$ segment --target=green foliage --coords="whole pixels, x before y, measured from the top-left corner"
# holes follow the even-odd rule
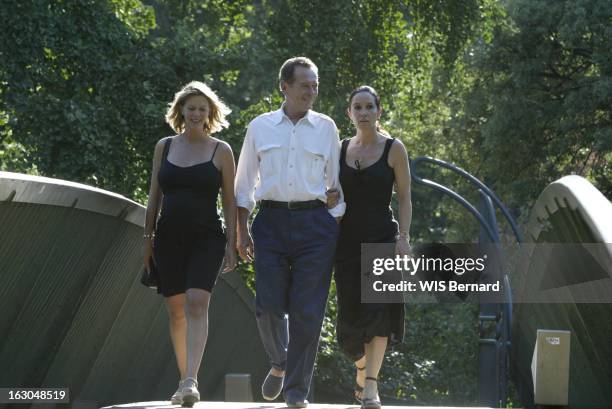
[[[147,135],[152,133],[159,118],[160,98],[147,93],[147,81],[154,72],[145,72],[133,63],[137,59],[146,65],[155,66],[151,56],[143,52],[137,36],[126,28],[106,3],[83,1],[57,2],[37,1],[15,3],[11,8],[1,7],[0,18],[3,29],[0,40],[0,53],[11,57],[3,60],[0,80],[3,85],[0,109],[8,113],[8,122],[5,126],[11,130],[12,138],[26,148],[29,159],[45,175],[89,183],[130,195],[136,186],[143,184],[141,150],[145,139],[148,150],[151,142]]]
[[[8,117],[5,112],[0,112],[0,156],[3,160],[0,163],[0,171],[10,171],[23,173],[38,174],[35,165],[29,163],[27,156],[27,149],[22,145],[16,142],[12,138],[12,131],[7,127]]]
[[[493,42],[478,48],[473,63],[477,75],[465,98],[464,110],[458,115],[453,125],[458,133],[466,134],[475,141],[483,171],[490,183],[507,198],[512,206],[528,210],[542,188],[557,178],[567,174],[578,174],[589,178],[608,197],[612,192],[612,170],[610,166],[612,143],[611,109],[612,105],[612,39],[610,25],[612,18],[612,3],[595,0],[565,1],[550,2],[546,1],[516,0],[509,2],[509,19],[496,28]]]
[[[151,29],[155,28],[156,22],[154,9],[150,6],[143,5],[141,1],[137,0],[110,0],[110,4],[114,10],[116,18],[126,25],[131,32],[140,36],[146,36]]]

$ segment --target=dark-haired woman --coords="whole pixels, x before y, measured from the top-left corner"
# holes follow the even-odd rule
[[[361,86],[351,93],[347,113],[356,129],[356,136],[342,141],[340,165],[340,180],[346,204],[346,212],[341,222],[336,257],[335,269],[338,303],[337,339],[342,350],[355,364],[357,371],[355,397],[362,402],[362,408],[373,409],[381,407],[377,383],[377,377],[383,361],[387,345],[402,341],[404,329],[404,304],[372,304],[361,303],[361,284],[360,269],[361,243],[395,243],[395,253],[403,256],[409,253],[409,231],[412,214],[408,155],[402,142],[391,137],[379,127],[379,121],[382,111],[379,95],[371,86]],[[390,205],[394,186],[399,204],[398,222],[394,218]]]

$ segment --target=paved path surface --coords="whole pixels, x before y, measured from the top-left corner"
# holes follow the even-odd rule
[[[252,402],[250,403],[226,402],[199,402],[193,407],[196,409],[272,409],[287,408],[286,404],[278,403]],[[157,409],[180,408],[180,405],[171,405],[170,402],[156,401],[158,402],[143,402],[108,406],[101,409]],[[360,405],[328,404],[309,404],[307,409],[359,409]],[[413,406],[388,406],[384,405],[383,408],[404,409],[476,409],[478,408],[460,407],[435,407]]]

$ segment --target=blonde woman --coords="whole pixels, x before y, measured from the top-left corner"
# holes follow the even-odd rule
[[[193,81],[177,92],[166,114],[166,121],[177,134],[161,139],[155,147],[144,234],[144,263],[148,269],[154,263],[159,283],[158,290],[165,298],[170,321],[170,333],[180,375],[179,387],[172,397],[172,403],[190,407],[200,399],[197,378],[208,334],[208,309],[211,293],[220,270],[227,272],[233,270],[236,264],[235,232],[236,210],[234,191],[235,163],[230,145],[211,136],[229,125],[225,117],[231,111],[208,86],[201,82]],[[216,206],[220,189],[225,223],[225,233]],[[160,208],[162,213],[156,222]]]

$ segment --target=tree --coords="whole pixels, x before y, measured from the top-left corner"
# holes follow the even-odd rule
[[[589,178],[606,196],[612,194],[612,125],[611,118],[612,96],[612,43],[609,26],[612,21],[612,3],[597,0],[561,1],[556,2],[516,0],[509,2],[509,21],[498,26],[492,44],[477,47],[473,68],[478,77],[465,97],[465,109],[454,122],[455,132],[469,135],[475,142],[487,180],[508,198],[514,207],[528,210],[543,188],[555,179],[568,174],[578,174]]]
[[[90,183],[126,194],[132,194],[135,185],[142,182],[132,170],[141,158],[139,148],[146,132],[159,122],[155,108],[159,103],[154,96],[147,93],[147,82],[157,74],[145,66],[156,67],[144,50],[137,34],[129,30],[116,16],[112,8],[106,2],[84,1],[52,2],[42,1],[18,2],[9,7],[1,7],[0,20],[4,28],[0,40],[0,53],[5,56],[0,73],[3,86],[0,110],[9,118],[3,126],[9,128],[13,139],[26,148],[29,159],[43,175]]]

